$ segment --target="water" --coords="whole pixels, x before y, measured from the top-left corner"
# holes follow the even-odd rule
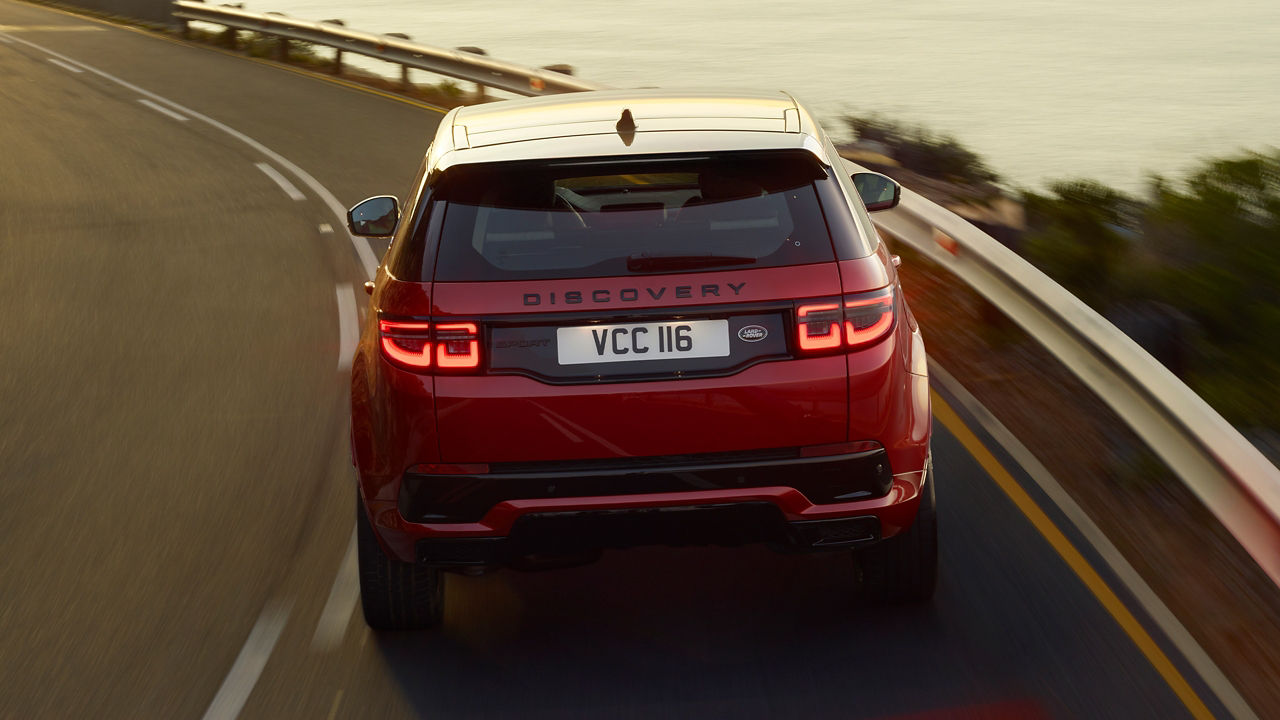
[[[577,1],[471,0],[466,3],[427,3],[404,0],[259,0],[248,7],[310,19],[342,18],[355,30],[408,33],[418,42],[444,47],[478,45],[497,58],[526,65],[572,64],[580,77],[615,86],[673,86],[787,89],[807,101],[832,133],[843,137],[842,112],[880,112],[952,134],[979,153],[1013,186],[1036,187],[1057,178],[1090,177],[1133,192],[1143,188],[1150,172],[1175,177],[1195,166],[1197,159],[1280,145],[1280,3],[1273,0],[1219,0],[1213,3],[1171,3],[1166,0],[899,0],[877,3],[816,0],[800,3],[716,0]]]

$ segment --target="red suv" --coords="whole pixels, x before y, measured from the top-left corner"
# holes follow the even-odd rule
[[[357,517],[361,589],[366,620],[374,628],[421,628],[441,622],[445,571],[521,566],[636,545],[769,543],[782,550],[852,550],[866,590],[885,600],[920,600],[932,595],[936,570],[936,521],[930,450],[930,404],[923,342],[897,282],[896,265],[866,213],[895,206],[900,188],[883,175],[846,173],[832,145],[804,107],[786,94],[750,96],[610,90],[458,108],[444,117],[403,208],[390,196],[369,198],[348,213],[353,234],[393,240],[370,289],[372,306],[351,370],[352,450],[358,477]]]

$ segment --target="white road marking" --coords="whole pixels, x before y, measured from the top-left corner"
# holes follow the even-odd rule
[[[332,585],[330,592],[314,633],[311,648],[316,651],[327,651],[338,647],[341,643],[359,598],[359,587],[356,534],[353,528],[349,543]]]
[[[232,667],[203,717],[207,720],[234,720],[239,714],[257,682],[287,621],[291,607],[291,602],[281,603],[272,601],[268,603],[260,615]]]
[[[287,620],[290,605],[266,607],[205,715],[205,720],[234,719],[243,707],[264,667]],[[55,57],[77,72],[74,63],[87,71],[193,118],[206,123],[243,142],[295,176],[324,202],[339,222],[339,226],[345,227],[346,211],[333,194],[312,176],[287,159],[248,136],[216,120],[101,70],[84,64],[24,39],[5,37],[12,42],[17,42]],[[378,264],[366,240],[347,234],[368,277],[375,276]],[[368,635],[367,631],[362,637],[362,646]]]
[[[1228,709],[1239,717],[1250,718],[1256,717],[1228,681],[1186,631],[1096,527],[1058,486],[1056,492],[1046,491],[1087,538],[1175,644]],[[288,608],[269,613],[267,608],[263,613],[205,716],[206,720],[235,717],[243,706],[287,619]],[[49,61],[71,72],[82,72],[81,68],[206,123],[245,143],[287,170],[320,197],[341,224],[345,223],[345,210],[333,194],[305,171],[252,138],[216,120],[110,74],[24,39],[0,35],[0,40],[10,45],[15,41],[61,59]],[[1017,444],[1015,448],[1004,446],[1023,466],[1037,483],[1049,476],[1026,449]],[[348,235],[369,279],[376,274],[378,263],[367,242],[359,237]],[[1013,436],[996,423],[1002,434],[991,433],[1002,443]],[[976,414],[985,427],[989,413]],[[251,677],[247,690],[234,691],[239,688]],[[1023,461],[1028,459],[1039,471],[1035,472]],[[1063,506],[1059,500],[1059,494],[1070,506]],[[239,691],[244,695],[232,705]],[[368,636],[367,631],[362,637],[362,645]],[[248,672],[256,664],[256,672]],[[224,714],[231,707],[235,712]]]
[[[147,99],[138,99],[139,103],[153,110],[169,117],[177,121],[184,122],[188,121],[187,117],[169,109],[161,106]]]
[[[1142,608],[1232,715],[1239,720],[1257,720],[1257,716],[1228,679],[1175,616],[1086,513],[1070,496],[1050,473],[1022,443],[948,372],[930,359],[929,370],[933,380],[946,389],[956,400],[1015,461],[1060,510],[1094,549]]]
[[[346,210],[331,192],[310,175],[296,165],[252,138],[216,120],[94,67],[79,63],[66,56],[24,39],[14,37],[13,40],[70,63],[75,63],[88,71],[134,92],[147,97],[212,126],[243,142],[295,176],[324,202],[338,221],[339,226],[346,227]],[[378,263],[367,241],[362,238],[347,234],[368,277],[372,279],[376,273]]]
[[[85,25],[33,25],[29,26],[7,25],[0,25],[0,31],[11,32],[92,32],[105,31],[105,28],[99,26]]]
[[[323,234],[332,234],[333,230],[332,226],[328,223],[321,223],[318,228],[318,231]]]
[[[2,34],[0,34],[0,43],[9,44],[13,44],[14,41]]]
[[[270,164],[260,162],[254,165],[271,179],[279,185],[286,195],[295,201],[301,201],[305,200],[305,195],[274,168]]]
[[[46,58],[49,62],[67,71],[74,73],[81,73],[84,71],[80,68],[53,58]]]
[[[341,283],[336,286],[336,296],[338,308],[339,330],[340,343],[338,361],[338,372],[351,370],[352,359],[355,352],[359,337],[358,317],[356,311],[356,305],[353,287],[350,283]]]

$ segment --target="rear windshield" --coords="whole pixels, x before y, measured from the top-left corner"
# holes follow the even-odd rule
[[[464,165],[451,169],[435,189],[432,214],[443,211],[439,240],[435,274],[436,281],[480,281],[593,277],[806,264],[835,259],[814,183],[827,181],[827,174],[813,156],[803,151],[553,162]]]

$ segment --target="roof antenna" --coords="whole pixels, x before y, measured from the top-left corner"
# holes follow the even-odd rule
[[[618,122],[615,127],[620,137],[624,144],[629,147],[634,140],[637,127],[631,112],[629,109],[624,109]]]

